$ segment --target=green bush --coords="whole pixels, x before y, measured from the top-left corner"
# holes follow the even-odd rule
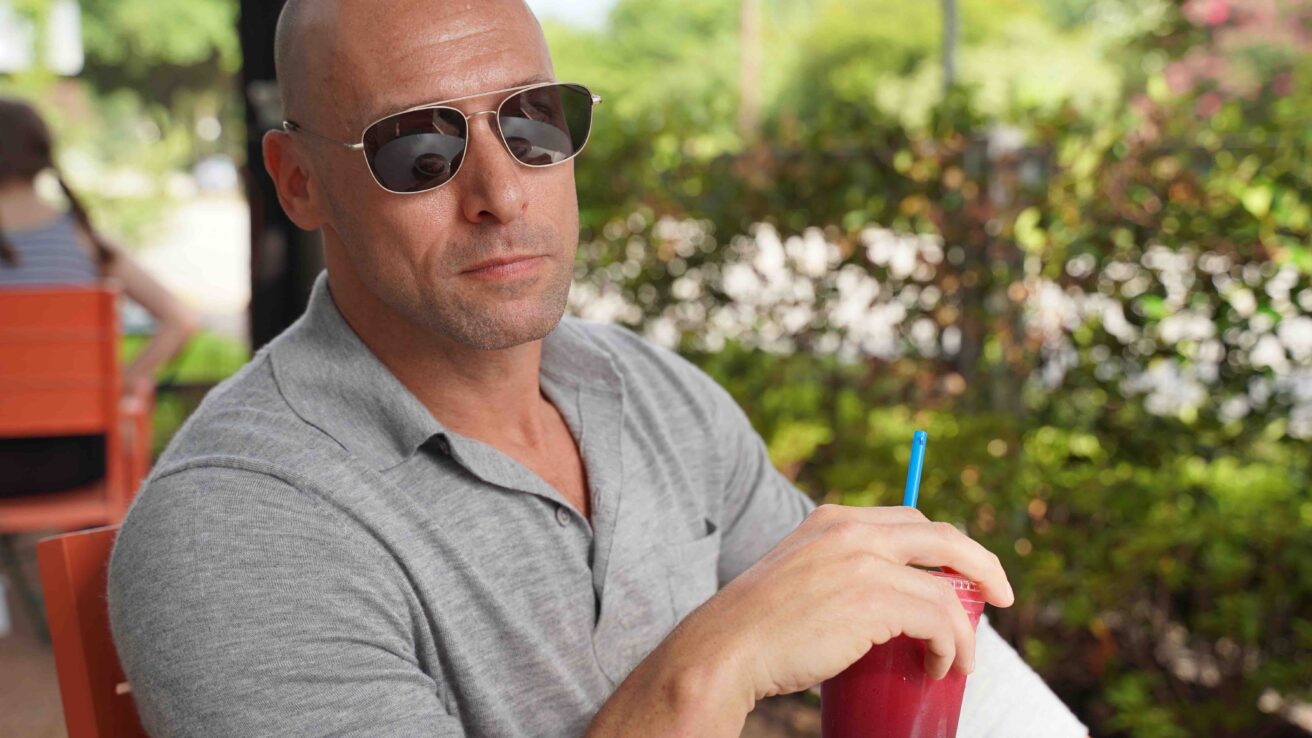
[[[203,330],[193,337],[175,358],[160,368],[157,377],[156,403],[153,418],[153,456],[158,456],[181,426],[196,408],[207,390],[235,373],[251,359],[250,349],[239,341]],[[129,361],[146,346],[149,336],[132,335],[124,338],[120,354],[125,362]]]

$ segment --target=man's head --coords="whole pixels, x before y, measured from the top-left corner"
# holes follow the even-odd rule
[[[395,195],[376,185],[362,154],[306,135],[272,132],[265,139],[265,160],[288,215],[302,228],[324,230],[326,258],[336,297],[367,302],[433,334],[476,349],[501,349],[541,338],[557,324],[566,304],[577,244],[578,214],[572,162],[538,170],[516,163],[496,133],[496,116],[476,115],[470,118],[467,149],[459,173],[442,188],[416,195]],[[520,0],[289,0],[278,27],[277,64],[286,117],[307,129],[344,142],[358,142],[366,125],[378,118],[417,105],[554,79],[546,43],[536,19]],[[508,275],[470,268],[489,260],[530,255],[542,257],[519,265],[519,273]],[[451,104],[468,115],[497,108],[504,94],[470,98]]]

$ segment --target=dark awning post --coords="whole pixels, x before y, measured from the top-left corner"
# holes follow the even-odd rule
[[[282,211],[272,181],[264,170],[261,140],[267,131],[278,126],[282,117],[276,85],[274,54],[274,39],[277,20],[284,0],[241,0],[239,28],[243,57],[242,81],[246,107],[247,136],[245,178],[247,194],[251,210],[251,300],[249,315],[252,349],[258,349],[290,325],[303,312],[314,277],[323,266],[317,235],[299,230]]]

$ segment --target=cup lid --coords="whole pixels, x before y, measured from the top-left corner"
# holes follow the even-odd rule
[[[956,591],[958,598],[966,607],[968,612],[982,612],[986,602],[979,584],[955,572],[929,571],[928,573],[932,574],[946,582]]]
[[[955,589],[970,592],[982,592],[981,588],[979,584],[955,572],[935,571],[931,570],[930,573],[942,579]]]

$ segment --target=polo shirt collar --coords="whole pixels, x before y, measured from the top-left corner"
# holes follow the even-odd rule
[[[380,472],[406,461],[433,438],[453,436],[364,344],[340,313],[330,293],[326,270],[316,277],[304,315],[268,348],[277,385],[291,407],[302,419],[335,439],[339,444]],[[593,394],[619,397],[622,393],[622,381],[609,355],[577,325],[576,320],[566,317],[543,341],[541,372],[550,379]]]

